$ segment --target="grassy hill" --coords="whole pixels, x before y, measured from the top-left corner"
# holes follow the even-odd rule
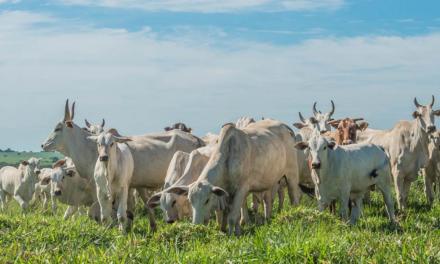
[[[7,151],[0,151],[0,168],[4,166],[16,166],[23,160],[27,160],[32,157],[40,158],[42,159],[40,163],[41,167],[49,167],[56,161],[64,157],[57,152],[20,152],[9,150]]]
[[[163,222],[160,211],[156,211],[159,220],[158,231],[152,235],[149,231],[148,222],[141,204],[137,206],[134,230],[126,236],[120,234],[116,228],[106,228],[83,216],[66,221],[62,220],[63,211],[59,209],[56,215],[42,211],[41,206],[35,205],[28,215],[21,214],[15,201],[10,202],[8,209],[0,214],[0,263],[200,263],[440,263],[440,207],[438,199],[432,210],[426,206],[423,191],[423,183],[421,179],[413,186],[410,197],[409,210],[404,214],[399,214],[400,227],[396,228],[388,224],[382,199],[378,193],[374,193],[372,205],[365,207],[364,214],[357,226],[353,227],[341,222],[339,218],[326,212],[320,214],[316,209],[316,202],[305,196],[299,207],[288,206],[280,213],[276,213],[270,224],[260,225],[253,223],[244,227],[244,236],[231,238],[218,230],[213,220],[209,226],[193,226],[187,221],[170,225]]]

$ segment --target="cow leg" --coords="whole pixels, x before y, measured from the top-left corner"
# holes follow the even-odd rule
[[[149,198],[150,198],[148,194],[147,193],[146,189],[142,188],[138,188],[136,189],[144,203],[144,207],[147,211],[149,221],[150,225],[150,231],[152,232],[156,231],[157,227],[155,220],[154,212],[147,204]]]
[[[88,211],[88,216],[92,219],[93,219],[98,222],[100,221],[100,206],[98,202],[94,202],[90,207]]]
[[[277,192],[279,201],[278,212],[281,212],[284,206],[284,196],[285,198],[284,188],[282,187],[284,187],[280,182]]]
[[[52,194],[50,197],[51,201],[51,206],[53,215],[54,214],[56,214],[57,210],[57,202],[55,198],[54,196],[53,198]]]
[[[398,173],[397,178],[396,176],[394,181],[395,187],[396,197],[397,201],[399,210],[402,210],[402,212],[405,208],[405,199],[403,191],[404,176],[400,173]]]
[[[243,202],[246,199],[247,195],[247,190],[241,189],[235,194],[233,200],[231,208],[230,206],[230,211],[228,215],[229,235],[232,235],[235,231],[235,235],[240,236],[241,234],[241,227],[239,223],[240,217],[240,213]]]
[[[1,211],[4,211],[5,206],[7,202],[6,197],[6,195],[4,191],[0,189],[0,199]]]
[[[126,233],[129,227],[127,225],[127,203],[128,191],[128,187],[126,186],[121,189],[121,191],[118,196],[118,204],[117,217],[120,231]]]
[[[42,193],[43,199],[43,209],[46,210],[47,210],[48,206],[49,198],[48,200],[47,193],[43,192],[45,193]]]
[[[359,218],[361,214],[362,210],[363,197],[361,196],[354,200],[354,203],[351,212],[351,218],[350,223],[351,225],[355,225]]]
[[[425,188],[425,193],[429,207],[430,206],[431,208],[434,200],[433,185],[433,178],[431,174],[429,173],[428,175],[428,171],[426,168],[424,171],[423,169]],[[429,172],[431,172],[430,170]]]
[[[248,210],[247,199],[245,199],[241,208],[241,214],[240,225],[246,225],[244,224],[250,223]]]
[[[387,184],[386,183],[384,184],[377,184],[377,186],[381,192],[383,196],[386,207],[386,210],[389,218],[392,223],[396,223],[395,215],[394,202],[392,196],[391,183]]]
[[[406,208],[408,203],[408,199],[410,190],[410,187],[412,183],[410,180],[404,180],[403,185],[403,191],[404,195],[403,198],[404,204],[404,208]]]
[[[294,177],[291,176],[287,177],[286,177],[288,192],[291,204],[296,206],[297,205],[299,204],[301,196],[301,191],[299,185],[298,177]]]
[[[24,214],[27,211],[28,207],[29,206],[27,202],[23,200],[21,196],[17,194],[16,195],[15,193],[14,198],[19,204]]]
[[[270,222],[271,217],[272,213],[273,205],[273,200],[272,191],[267,191],[263,193],[264,211],[265,214],[264,217],[266,223]]]
[[[340,200],[340,214],[343,220],[346,221],[348,220],[349,214],[349,210],[350,194],[349,193],[341,195]]]
[[[65,212],[63,218],[65,220],[69,219],[78,209],[78,206],[68,206],[68,207]]]

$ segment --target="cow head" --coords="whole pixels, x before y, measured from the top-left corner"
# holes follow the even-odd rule
[[[64,144],[72,132],[74,125],[73,121],[75,112],[75,101],[69,111],[69,100],[66,100],[64,116],[63,120],[57,123],[52,133],[48,137],[45,142],[41,146],[44,151],[48,151],[61,150],[64,148]]]
[[[38,175],[40,174],[41,170],[39,167],[39,166],[41,159],[33,157],[26,161],[22,161],[19,166],[25,173],[23,175],[24,178],[26,179],[30,177],[35,178],[33,179],[38,179]]]
[[[313,117],[306,119],[303,117],[301,113],[299,113],[299,118],[300,116],[301,123],[297,123],[293,124],[296,128],[300,129],[306,127],[308,127],[314,130],[315,130],[321,134],[325,133],[331,130],[331,126],[328,122],[332,120],[332,117],[335,111],[335,106],[333,100],[331,100],[332,109],[328,112],[326,113],[322,113],[322,112],[317,110],[316,107],[317,103],[315,102],[313,105]]]
[[[303,150],[307,148],[310,150],[310,162],[309,162],[311,169],[316,170],[320,170],[323,165],[328,163],[328,156],[330,151],[333,151],[337,143],[329,140],[324,137],[320,136],[314,136],[307,142],[299,142],[294,146],[298,149]]]
[[[94,135],[98,135],[103,132],[104,132],[105,119],[102,119],[102,123],[100,124],[93,124],[89,123],[87,119],[85,119],[85,121],[86,127],[83,129]]]
[[[67,184],[66,182],[68,178],[74,177],[77,173],[75,168],[73,167],[67,167],[66,164],[66,160],[64,159],[53,164],[53,168],[50,179],[52,184],[51,185],[51,195],[56,196],[61,196]]]
[[[413,113],[413,118],[415,118],[419,123],[422,129],[423,130],[428,133],[432,133],[436,131],[436,127],[434,123],[434,116],[439,116],[440,114],[440,110],[433,110],[433,108],[435,100],[434,95],[432,95],[432,99],[430,104],[428,105],[421,105],[417,100],[417,98],[414,98],[414,103],[417,109]]]
[[[132,140],[130,138],[118,136],[116,130],[112,129],[106,132],[103,132],[96,136],[89,136],[88,139],[92,140],[97,143],[98,154],[98,158],[100,162],[108,162],[109,158],[109,155],[113,155],[116,151],[116,143],[125,143]]]
[[[357,130],[363,131],[368,127],[368,123],[366,122],[356,123],[359,121],[363,120],[363,118],[357,118],[353,119],[349,118],[344,118],[346,119],[338,120],[334,120],[329,122],[330,125],[337,129],[337,133],[336,142],[339,145],[346,145],[356,143],[356,138]]]

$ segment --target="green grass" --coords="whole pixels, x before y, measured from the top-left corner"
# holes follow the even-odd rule
[[[41,167],[51,167],[54,162],[55,161],[64,157],[60,154],[56,152],[19,152],[13,151],[15,152],[0,152],[0,168],[4,166],[10,165],[11,166],[18,166],[19,163],[24,160],[27,160],[32,157],[40,158],[42,159],[40,162]]]
[[[41,206],[34,205],[32,212],[23,217],[14,201],[10,201],[7,211],[0,213],[0,263],[33,263],[37,262],[52,263],[135,263],[314,263],[440,263],[440,206],[437,202],[431,210],[425,206],[422,181],[418,181],[411,190],[409,209],[405,214],[399,216],[400,227],[390,226],[384,212],[384,206],[381,198],[377,193],[373,194],[371,205],[365,207],[364,214],[357,226],[352,227],[343,223],[335,216],[317,212],[315,202],[305,196],[299,207],[294,208],[289,205],[280,213],[275,214],[270,224],[264,225],[252,224],[244,227],[244,235],[240,237],[230,237],[217,230],[214,220],[209,226],[193,226],[187,221],[170,225],[164,223],[158,210],[158,231],[152,235],[149,231],[149,225],[141,205],[138,204],[133,231],[125,236],[120,234],[116,228],[105,228],[83,216],[66,221],[62,220],[62,209],[55,215],[42,211]]]

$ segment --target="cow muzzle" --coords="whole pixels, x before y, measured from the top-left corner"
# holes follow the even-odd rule
[[[348,145],[353,144],[353,142],[350,138],[349,140],[345,140],[341,143],[344,145]]]
[[[168,224],[172,224],[177,220],[173,219],[167,219],[166,223],[167,222]]]
[[[427,127],[427,131],[428,133],[432,133],[436,131],[436,126],[435,125],[431,125]]]
[[[312,169],[315,169],[316,170],[321,168],[321,163],[319,162],[313,162],[311,165]]]
[[[56,190],[54,193],[55,196],[60,196],[62,194],[61,190]]]
[[[42,172],[40,170],[36,170],[35,173],[37,175],[38,175]]]
[[[106,154],[105,156],[100,156],[99,159],[101,162],[107,162],[109,158]]]

